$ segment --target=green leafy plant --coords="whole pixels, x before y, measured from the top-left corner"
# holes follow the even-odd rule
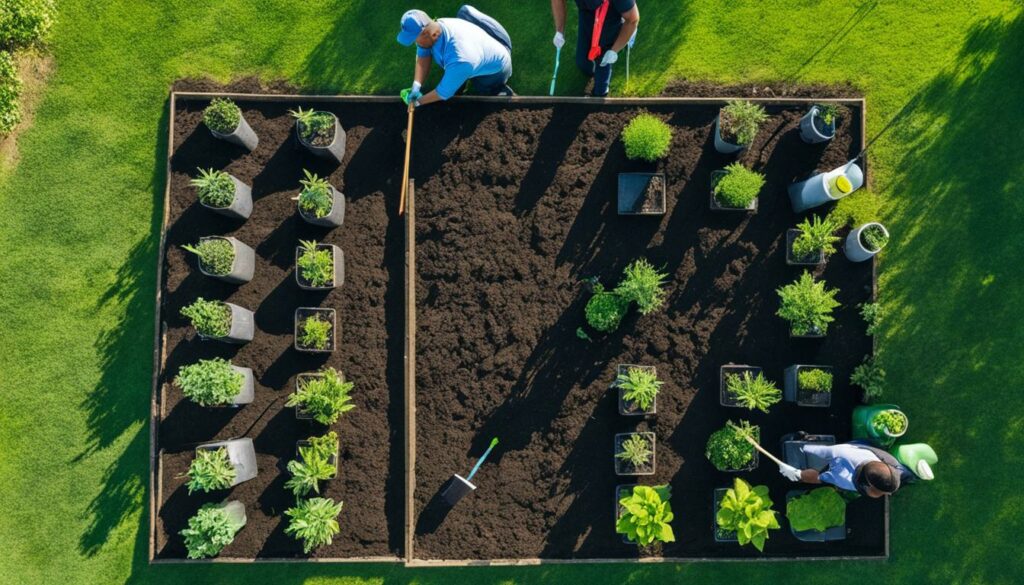
[[[330,113],[311,109],[303,110],[300,106],[297,110],[289,110],[290,114],[296,119],[300,135],[305,142],[318,146],[327,146],[333,141],[335,128],[334,118]]]
[[[748,145],[753,142],[760,126],[768,117],[763,107],[745,100],[733,100],[728,102],[726,106],[721,109],[720,116],[720,126],[723,137],[730,135],[735,136],[735,143],[739,145]]]
[[[285,487],[292,490],[293,494],[297,497],[305,496],[311,491],[319,493],[319,481],[329,479],[337,473],[337,467],[329,461],[335,454],[337,447],[337,434],[332,431],[326,435],[310,439],[310,445],[299,447],[300,460],[293,460],[288,463],[287,468],[293,477],[286,482]]]
[[[831,527],[844,525],[845,519],[846,501],[831,487],[817,488],[787,502],[786,515],[794,531],[816,530],[821,533]]]
[[[304,169],[305,179],[299,181],[303,188],[298,197],[298,205],[301,210],[318,218],[326,217],[332,210],[334,203],[332,187],[328,181]]]
[[[818,105],[818,114],[826,126],[830,126],[836,119],[838,114],[838,108],[836,104],[832,103]]]
[[[598,284],[594,288],[594,293],[585,308],[585,316],[588,323],[592,328],[600,332],[609,332],[615,330],[619,325],[628,308],[629,302],[616,293],[605,291],[602,285]]]
[[[626,373],[617,375],[615,383],[617,387],[624,389],[623,399],[634,404],[641,410],[647,411],[654,402],[663,382],[657,379],[656,372],[634,367],[627,369]]]
[[[650,443],[640,434],[632,434],[621,443],[621,451],[615,454],[615,458],[628,462],[635,468],[640,468],[649,462],[653,454]]]
[[[672,137],[672,131],[670,126],[655,116],[648,113],[642,113],[633,118],[625,127],[622,133],[622,140],[624,144],[627,157],[631,159],[640,159],[652,162],[664,157],[668,154]]]
[[[804,219],[797,227],[801,232],[793,241],[792,245],[793,257],[800,259],[807,259],[821,252],[824,258],[835,252],[835,243],[841,239],[833,234],[840,226],[833,218],[827,217],[823,220],[817,215],[810,219]]]
[[[614,292],[627,301],[635,302],[641,314],[646,315],[660,308],[664,302],[666,294],[662,287],[668,274],[660,272],[646,259],[641,258],[628,265],[624,270],[624,279],[616,288]]]
[[[831,392],[833,383],[833,376],[829,371],[817,368],[806,369],[802,367],[798,372],[798,387],[803,390],[807,390],[815,392]]]
[[[204,109],[203,116],[204,124],[213,131],[222,134],[230,134],[237,129],[241,120],[241,110],[232,100],[225,98],[213,98],[210,104]]]
[[[885,370],[875,361],[874,357],[868,356],[864,362],[856,367],[851,375],[850,382],[864,389],[865,397],[870,400],[880,398],[884,392],[885,379],[886,375]]]
[[[739,162],[735,162],[725,167],[725,174],[719,177],[712,188],[715,198],[722,206],[740,209],[748,208],[757,197],[765,182],[764,175],[749,169]]]
[[[760,439],[759,426],[751,425],[748,421],[740,420],[738,424],[730,420],[720,429],[711,434],[707,443],[705,455],[715,468],[721,471],[745,469],[753,460],[756,449],[744,437],[749,436],[756,440]]]
[[[875,414],[872,418],[872,424],[879,433],[887,433],[895,436],[904,432],[907,426],[907,420],[906,415],[899,411],[895,410],[885,410]]]
[[[303,347],[321,350],[327,349],[330,339],[330,334],[333,327],[332,323],[328,320],[319,316],[319,314],[314,314],[301,321],[300,326],[299,344]]]
[[[352,382],[345,381],[337,370],[330,368],[325,368],[315,377],[300,380],[294,393],[289,396],[285,406],[300,406],[311,415],[314,419],[322,424],[329,425],[337,421],[341,415],[355,407],[351,402],[350,393],[354,386]]]
[[[629,494],[620,498],[619,505],[625,510],[618,518],[616,525],[616,533],[625,535],[628,540],[641,546],[648,546],[656,542],[670,543],[676,540],[670,523],[674,518],[669,500],[671,493],[668,485],[656,486],[655,487],[638,485],[633,487]]]
[[[230,206],[234,200],[236,187],[234,182],[228,173],[212,169],[203,169],[199,168],[199,177],[191,179],[191,185],[197,188],[197,194],[200,202],[210,207],[223,208]]]
[[[781,305],[777,314],[791,323],[792,333],[798,336],[812,334],[825,334],[829,325],[834,319],[831,313],[840,303],[835,300],[837,289],[825,289],[825,282],[816,282],[809,272],[805,271],[798,280],[782,287],[777,291],[781,301]]]
[[[194,517],[189,518],[188,527],[180,531],[187,549],[187,557],[191,559],[198,559],[216,556],[226,546],[232,542],[239,529],[244,525],[244,520],[240,523],[232,517],[228,510],[222,505],[209,503],[202,506]]]
[[[867,325],[866,333],[871,336],[876,335],[884,317],[884,310],[880,303],[874,302],[872,303],[864,303],[860,305],[860,315]]]
[[[762,551],[765,543],[769,536],[769,530],[780,528],[775,512],[771,508],[772,504],[766,486],[752,487],[742,479],[736,477],[733,487],[727,490],[720,502],[716,515],[716,523],[721,530],[736,533],[740,545],[752,544],[758,551]]]
[[[578,327],[576,330],[576,336],[577,338],[588,342],[592,342],[593,340],[583,327]]]
[[[234,260],[234,248],[229,240],[222,238],[209,238],[200,241],[197,245],[182,245],[183,249],[197,255],[204,271],[216,275],[225,275],[231,272]]]
[[[12,132],[22,118],[20,99],[23,85],[18,75],[17,68],[11,53],[0,49],[0,136],[4,136]]]
[[[741,374],[726,374],[726,388],[731,397],[745,407],[752,410],[757,409],[763,412],[768,412],[769,407],[781,401],[781,390],[772,382],[766,379],[760,371],[755,377],[749,371],[745,371]]]
[[[337,518],[343,506],[342,502],[335,503],[333,499],[327,498],[316,497],[299,501],[296,506],[285,511],[290,520],[285,532],[303,541],[303,549],[306,554],[321,546],[331,544],[334,535],[340,532],[340,528]]]
[[[227,450],[222,447],[215,449],[199,449],[186,474],[188,479],[186,483],[189,495],[196,491],[207,492],[231,487],[232,483],[235,479],[237,474],[236,469],[230,461]]]
[[[54,0],[2,0],[0,4],[0,48],[7,51],[25,48],[42,43],[48,35],[53,25],[56,13],[56,5]]]
[[[866,249],[872,252],[880,251],[888,243],[889,237],[885,230],[880,225],[872,224],[863,229],[860,233],[860,238]]]
[[[174,381],[185,396],[202,406],[227,405],[242,389],[244,378],[243,374],[233,369],[230,362],[221,358],[213,358],[182,367]]]
[[[334,261],[332,249],[318,249],[317,241],[308,241],[300,240],[302,249],[297,260],[297,264],[303,278],[313,286],[322,287],[332,284],[334,280]]]
[[[219,301],[208,301],[200,297],[190,305],[180,310],[181,315],[189,318],[192,324],[201,335],[208,337],[226,337],[230,331],[232,317],[230,308],[226,303]]]

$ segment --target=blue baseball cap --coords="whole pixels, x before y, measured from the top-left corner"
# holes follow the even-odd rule
[[[397,42],[404,46],[408,46],[412,45],[425,26],[431,21],[429,17],[424,11],[413,9],[404,13],[401,19],[401,30],[397,37]]]

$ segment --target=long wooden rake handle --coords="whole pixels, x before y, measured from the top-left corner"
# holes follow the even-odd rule
[[[404,164],[401,188],[400,202],[398,213],[401,216],[404,212],[404,208],[409,179],[410,166],[411,144],[415,105],[411,102],[408,106],[408,115],[405,152],[404,157]]]
[[[744,438],[756,448],[760,452],[777,464],[781,466],[786,464],[777,458],[769,452],[763,448],[752,438],[748,435],[744,434]]]

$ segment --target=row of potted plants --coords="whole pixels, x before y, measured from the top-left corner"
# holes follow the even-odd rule
[[[296,120],[296,136],[300,143],[313,154],[322,158],[332,159],[340,163],[344,156],[346,141],[346,134],[337,117],[333,113],[311,109],[305,110],[301,108],[288,111]],[[259,139],[235,102],[227,98],[214,98],[203,111],[203,121],[214,137],[247,149],[251,153],[258,145]]]
[[[225,171],[198,168],[198,177],[191,180],[191,184],[196,188],[197,198],[201,205],[219,214],[236,219],[246,220],[251,214],[253,207],[251,187]],[[311,224],[324,227],[339,227],[344,223],[345,209],[345,196],[325,179],[304,169],[304,178],[299,181],[301,189],[296,199],[298,212],[303,220]]]
[[[209,300],[199,297],[191,304],[181,309],[181,314],[189,319],[200,338],[238,344],[246,343],[252,340],[255,332],[254,315],[252,311],[229,302],[223,301]],[[297,351],[320,353],[329,353],[335,350],[337,337],[336,324],[336,311],[332,308],[308,307],[298,307],[294,314],[294,346]]]

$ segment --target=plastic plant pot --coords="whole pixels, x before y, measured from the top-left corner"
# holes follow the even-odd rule
[[[247,518],[244,505],[241,501],[233,500],[230,501],[226,500],[217,507],[225,511],[231,524],[235,529],[236,534],[247,522]]]
[[[242,114],[238,125],[233,132],[227,134],[223,134],[212,129],[210,129],[212,135],[229,143],[246,148],[249,152],[254,151],[258,144],[258,137]]]
[[[212,236],[200,238],[200,242],[211,240],[226,240],[232,245],[234,256],[230,272],[224,275],[213,274],[204,269],[202,261],[198,262],[200,273],[215,279],[234,284],[243,284],[248,282],[253,278],[255,267],[255,252],[251,247],[233,237]]]
[[[842,525],[829,527],[824,531],[811,530],[797,531],[790,525],[790,531],[796,539],[805,542],[828,542],[844,540],[847,535],[845,520]],[[785,498],[788,505],[788,502],[809,492],[811,490],[792,490],[787,492]]]
[[[856,228],[849,233],[845,241],[844,252],[846,256],[850,261],[857,262],[862,262],[868,260],[880,252],[884,246],[876,250],[870,249],[864,241],[862,235],[865,229],[871,226],[878,226],[885,234],[886,238],[889,238],[889,233],[885,227],[880,223],[876,222],[869,222]]]
[[[229,460],[236,472],[236,477],[231,485],[232,487],[256,477],[258,472],[256,454],[252,438],[240,438],[224,441],[220,441],[202,444],[196,448],[197,452],[201,450],[215,450],[223,447],[227,452]]]
[[[820,109],[818,105],[813,105],[800,121],[800,137],[804,142],[812,144],[826,142],[830,140],[835,136],[836,128],[835,117],[830,124],[826,125],[820,114]]]
[[[788,188],[788,192],[794,212],[799,213],[840,199],[854,192],[864,185],[864,175],[862,169],[855,162],[851,161],[826,173],[819,173],[805,180],[791,184]],[[846,181],[840,181],[840,176],[844,177]]]
[[[228,306],[231,312],[231,322],[228,334],[222,337],[211,337],[198,333],[200,339],[210,339],[229,343],[240,344],[248,342],[253,339],[255,329],[253,312],[249,310],[229,302],[223,303]]]
[[[613,530],[617,524],[618,520],[625,511],[624,507],[620,505],[620,501],[627,493],[632,494],[632,490],[639,484],[616,485],[614,503]],[[621,537],[623,543],[628,545],[639,546],[639,543],[632,542],[624,533]]]
[[[250,187],[233,176],[231,178],[235,185],[235,191],[234,198],[231,204],[225,207],[217,207],[208,205],[200,201],[200,204],[214,212],[231,218],[245,220],[251,215],[253,205]]]
[[[294,346],[296,350],[304,352],[319,353],[330,353],[334,351],[336,345],[337,333],[336,313],[335,309],[330,309],[307,307],[301,307],[296,309],[294,323]],[[300,333],[302,324],[306,319],[317,316],[328,321],[332,325],[329,332],[327,346],[323,349],[308,347],[303,346],[300,342]]]
[[[320,373],[314,372],[308,372],[306,373],[301,373],[296,376],[295,387],[296,392],[308,382],[312,380],[320,378],[324,375]],[[298,405],[294,407],[295,409],[295,418],[298,420],[314,420],[313,415],[301,405]]]
[[[343,225],[345,215],[346,201],[344,195],[331,185],[332,195],[332,207],[330,211],[327,215],[318,218],[313,214],[299,208],[299,213],[303,220],[311,224],[323,227],[339,227]]]
[[[316,112],[330,114],[334,120],[334,134],[333,141],[328,145],[318,146],[306,141],[300,133],[298,120],[295,124],[296,136],[301,144],[308,150],[317,157],[333,160],[340,164],[344,157],[346,142],[346,134],[339,122],[338,117],[329,112]]]
[[[747,207],[733,207],[722,205],[717,199],[714,190],[719,181],[728,174],[725,170],[716,170],[711,173],[709,206],[712,211],[752,212],[756,212],[758,207],[758,197],[755,197]]]
[[[656,414],[657,410],[657,395],[648,410],[643,410],[631,401],[627,401],[624,397],[626,390],[613,383],[613,387],[616,387],[618,392],[618,411],[620,415],[629,416],[643,416]],[[617,379],[619,375],[624,375],[631,369],[639,369],[656,374],[656,370],[655,366],[645,366],[629,364],[621,364],[617,366]]]
[[[869,427],[871,434],[883,439],[890,443],[904,435],[909,427],[909,420],[905,413],[897,408],[889,408],[876,412],[872,415]],[[898,433],[891,433],[888,428],[880,428],[875,425],[875,419],[879,417],[883,412],[894,413],[904,420],[904,425],[903,430]]]
[[[788,402],[795,402],[798,406],[830,408],[832,391],[822,392],[800,389],[798,380],[800,370],[824,370],[831,374],[833,370],[831,366],[796,364],[786,368],[784,372],[784,380],[783,399]]]
[[[328,462],[335,467],[335,472],[327,479],[333,479],[337,477],[340,457],[340,444],[336,442],[334,451],[328,458]],[[296,442],[296,457],[301,457],[299,448],[309,447],[312,443],[308,440],[300,440]]]
[[[722,406],[729,407],[744,408],[741,404],[728,393],[726,380],[728,375],[743,375],[744,372],[750,372],[751,377],[755,377],[764,370],[756,366],[728,364],[720,367],[720,403]]]
[[[796,334],[791,323],[789,326],[789,337],[793,339],[818,339],[823,338],[827,335],[820,329],[816,328],[812,328],[803,334]]]
[[[628,433],[619,433],[614,436],[613,453],[613,459],[616,476],[637,476],[654,475],[656,467],[656,435],[652,432],[632,432]],[[634,435],[638,435],[644,438],[648,442],[651,452],[650,462],[638,468],[633,466],[630,462],[621,459],[617,456],[622,450],[622,444],[629,438]]]
[[[717,152],[724,154],[732,154],[737,153],[747,148],[747,145],[741,145],[728,142],[723,139],[721,132],[721,114],[720,112],[715,121],[714,136],[714,145]]]
[[[666,182],[664,173],[619,173],[618,178],[617,203],[617,210],[619,215],[664,215],[666,211]]]
[[[333,269],[334,277],[330,284],[323,286],[314,286],[304,279],[301,273],[302,272],[298,265],[298,261],[304,249],[298,245],[295,250],[296,267],[295,274],[295,278],[299,287],[305,290],[319,291],[330,290],[344,284],[344,252],[338,247],[331,244],[317,244],[316,250],[330,249],[332,254],[333,262]]]
[[[719,528],[716,519],[720,504],[729,488],[718,488],[713,491],[711,518],[713,536],[716,543],[738,543],[738,537],[735,531],[727,531]]]
[[[787,265],[805,266],[812,266],[823,265],[825,261],[824,253],[820,250],[814,255],[808,258],[797,258],[793,252],[793,243],[800,234],[801,230],[793,228],[789,228],[786,234],[786,261]]]
[[[254,399],[254,377],[251,368],[244,367],[240,367],[232,365],[232,369],[242,374],[243,378],[242,388],[236,396],[232,398],[231,402],[227,406],[239,406],[252,403]]]

